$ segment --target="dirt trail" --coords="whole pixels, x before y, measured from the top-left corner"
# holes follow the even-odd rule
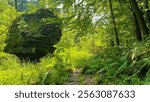
[[[81,72],[80,70],[75,70],[73,71],[69,74],[69,78],[68,78],[67,82],[64,83],[64,85],[80,85],[80,81],[79,76]]]
[[[86,75],[81,74],[81,70],[79,69],[77,69],[73,71],[69,74],[69,76],[68,80],[63,84],[66,85],[95,85],[96,84],[96,80],[92,77],[94,76]]]

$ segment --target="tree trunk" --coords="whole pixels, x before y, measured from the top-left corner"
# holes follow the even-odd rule
[[[15,0],[15,9],[17,10],[18,9],[17,6],[17,0]]]
[[[116,43],[118,47],[119,45],[119,40],[117,28],[115,19],[112,5],[112,1],[110,0],[109,0],[110,10],[112,18],[114,30],[115,31]]]
[[[144,36],[149,34],[149,30],[146,25],[144,18],[141,11],[138,6],[136,1],[134,0],[130,0],[130,3],[133,9],[133,13],[134,11],[137,18],[140,28],[142,35]]]
[[[135,12],[132,12],[133,14],[135,24],[136,36],[138,41],[142,41],[143,38],[141,32],[140,28],[137,17],[136,16]]]
[[[144,14],[146,23],[148,27],[150,27],[150,12],[148,4],[148,0],[144,0],[144,9],[145,13]],[[149,29],[150,29],[150,28],[149,28]]]

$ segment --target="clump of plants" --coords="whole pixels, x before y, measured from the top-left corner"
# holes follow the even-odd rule
[[[9,54],[0,52],[0,84],[4,84],[5,85],[9,84],[16,85],[27,85],[25,84],[31,85],[52,84],[63,84],[63,83],[68,77],[68,72],[65,68],[65,67],[62,62],[55,57],[52,57],[49,55],[41,59],[42,60],[38,63],[34,63],[29,61],[21,61],[14,55]]]
[[[107,48],[100,52],[94,56],[87,60],[83,60],[85,64],[84,64],[82,72],[84,74],[92,74],[98,76],[97,80],[98,84],[142,84],[149,83],[149,78],[150,62],[150,52],[149,43],[145,41],[145,42],[142,43],[142,45],[141,47],[141,43],[135,43],[133,46],[132,45],[130,50],[126,50],[128,49],[124,47],[122,48]]]

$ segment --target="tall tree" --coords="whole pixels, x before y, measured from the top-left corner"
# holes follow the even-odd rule
[[[15,0],[15,5],[16,11],[18,9],[17,2],[17,0]]]
[[[138,20],[134,11],[133,13],[132,11],[133,15],[135,24],[136,36],[138,41],[142,41],[143,37],[142,39],[142,36],[139,24]]]
[[[147,22],[148,27],[150,27],[150,14],[149,5],[147,4],[149,4],[148,0],[144,0],[144,7],[145,15],[144,13],[146,24]]]
[[[148,35],[149,34],[149,30],[147,26],[141,11],[136,1],[137,0],[130,0],[131,7],[133,8],[133,12],[134,11],[138,21],[142,35],[145,36],[143,35]]]
[[[110,10],[112,18],[114,30],[115,31],[116,43],[118,47],[119,45],[119,39],[118,34],[117,27],[116,23],[113,9],[112,5],[112,1],[110,0],[109,0]]]

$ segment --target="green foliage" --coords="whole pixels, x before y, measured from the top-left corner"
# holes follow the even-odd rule
[[[128,51],[123,48],[117,49],[119,48],[113,49],[115,48],[106,49],[102,52],[90,59],[84,62],[89,64],[84,64],[87,66],[84,66],[83,73],[88,74],[98,75],[99,77],[98,81],[100,85],[101,84],[140,84],[149,83],[149,71],[148,71],[150,67],[149,43],[147,42],[143,42],[142,45],[145,45],[141,47],[141,43],[138,43],[134,45],[132,49]],[[145,79],[145,83],[144,81],[143,79]]]
[[[12,85],[20,84],[18,85],[27,84],[63,84],[63,83],[68,77],[68,73],[67,69],[65,72],[65,67],[61,61],[59,61],[55,58],[50,57],[49,55],[46,57],[41,59],[41,62],[36,64],[31,62],[25,61],[27,62],[20,62],[18,58],[13,55],[8,54],[4,53],[0,53],[0,84],[14,84]]]
[[[0,0],[0,16],[1,14],[0,19],[0,51],[4,51],[3,50],[5,46],[5,43],[4,43],[7,36],[6,35],[8,31],[9,27],[10,26],[12,21],[16,18],[17,14],[16,10],[8,4],[6,0],[2,0],[1,2]]]
[[[23,0],[18,2],[18,11],[26,11],[22,13],[17,13],[14,7],[14,3],[9,0],[1,0],[0,3],[0,73],[0,84],[50,84],[54,85],[58,84],[62,84],[66,81],[69,76],[70,72],[82,69],[82,73],[79,76],[82,84],[86,83],[95,84],[133,84],[150,84],[150,39],[150,35],[141,35],[145,37],[141,42],[135,41],[137,40],[136,35],[142,31],[140,28],[139,31],[136,27],[138,26],[135,21],[135,18],[133,14],[136,10],[132,10],[131,6],[129,1],[123,0],[112,0],[113,11],[119,38],[120,46],[115,46],[115,31],[111,21],[112,19],[109,2],[105,0],[77,0],[54,0],[45,0],[29,1]],[[7,50],[11,50],[10,53],[17,52],[21,52],[20,56],[23,57],[29,52],[36,53],[32,55],[28,53],[27,57],[45,56],[35,63],[25,60],[20,61],[15,55],[4,53],[2,49],[6,46]],[[148,27],[150,24],[146,19],[148,16],[145,15],[149,8],[143,8],[145,2],[141,1],[137,3],[139,7],[143,13]],[[55,51],[56,52],[44,56],[47,53]],[[23,14],[18,17],[17,14]],[[46,11],[50,8],[50,12]],[[3,42],[7,41],[7,45]],[[47,52],[43,55],[42,54],[43,52]],[[60,39],[59,43],[56,42]],[[139,20],[137,24],[140,24]],[[17,17],[17,18],[14,22],[14,20]]]
[[[40,65],[41,67],[40,71],[45,73],[41,74],[40,73],[41,84],[63,84],[63,83],[68,77],[68,72],[64,70],[68,69],[66,67],[62,61],[60,60],[58,55],[55,55],[58,57],[50,57],[49,55],[41,59]]]
[[[0,84],[31,84],[31,81],[36,81],[38,77],[36,76],[38,76],[37,73],[38,70],[36,65],[29,63],[21,63],[17,57],[16,56],[4,53],[1,52],[0,55],[0,60],[1,58],[0,63]]]
[[[14,69],[13,68],[13,67],[9,65],[12,65],[17,68],[21,66],[17,63],[19,63],[19,61],[16,56],[4,53],[5,52],[0,52],[0,70]]]

